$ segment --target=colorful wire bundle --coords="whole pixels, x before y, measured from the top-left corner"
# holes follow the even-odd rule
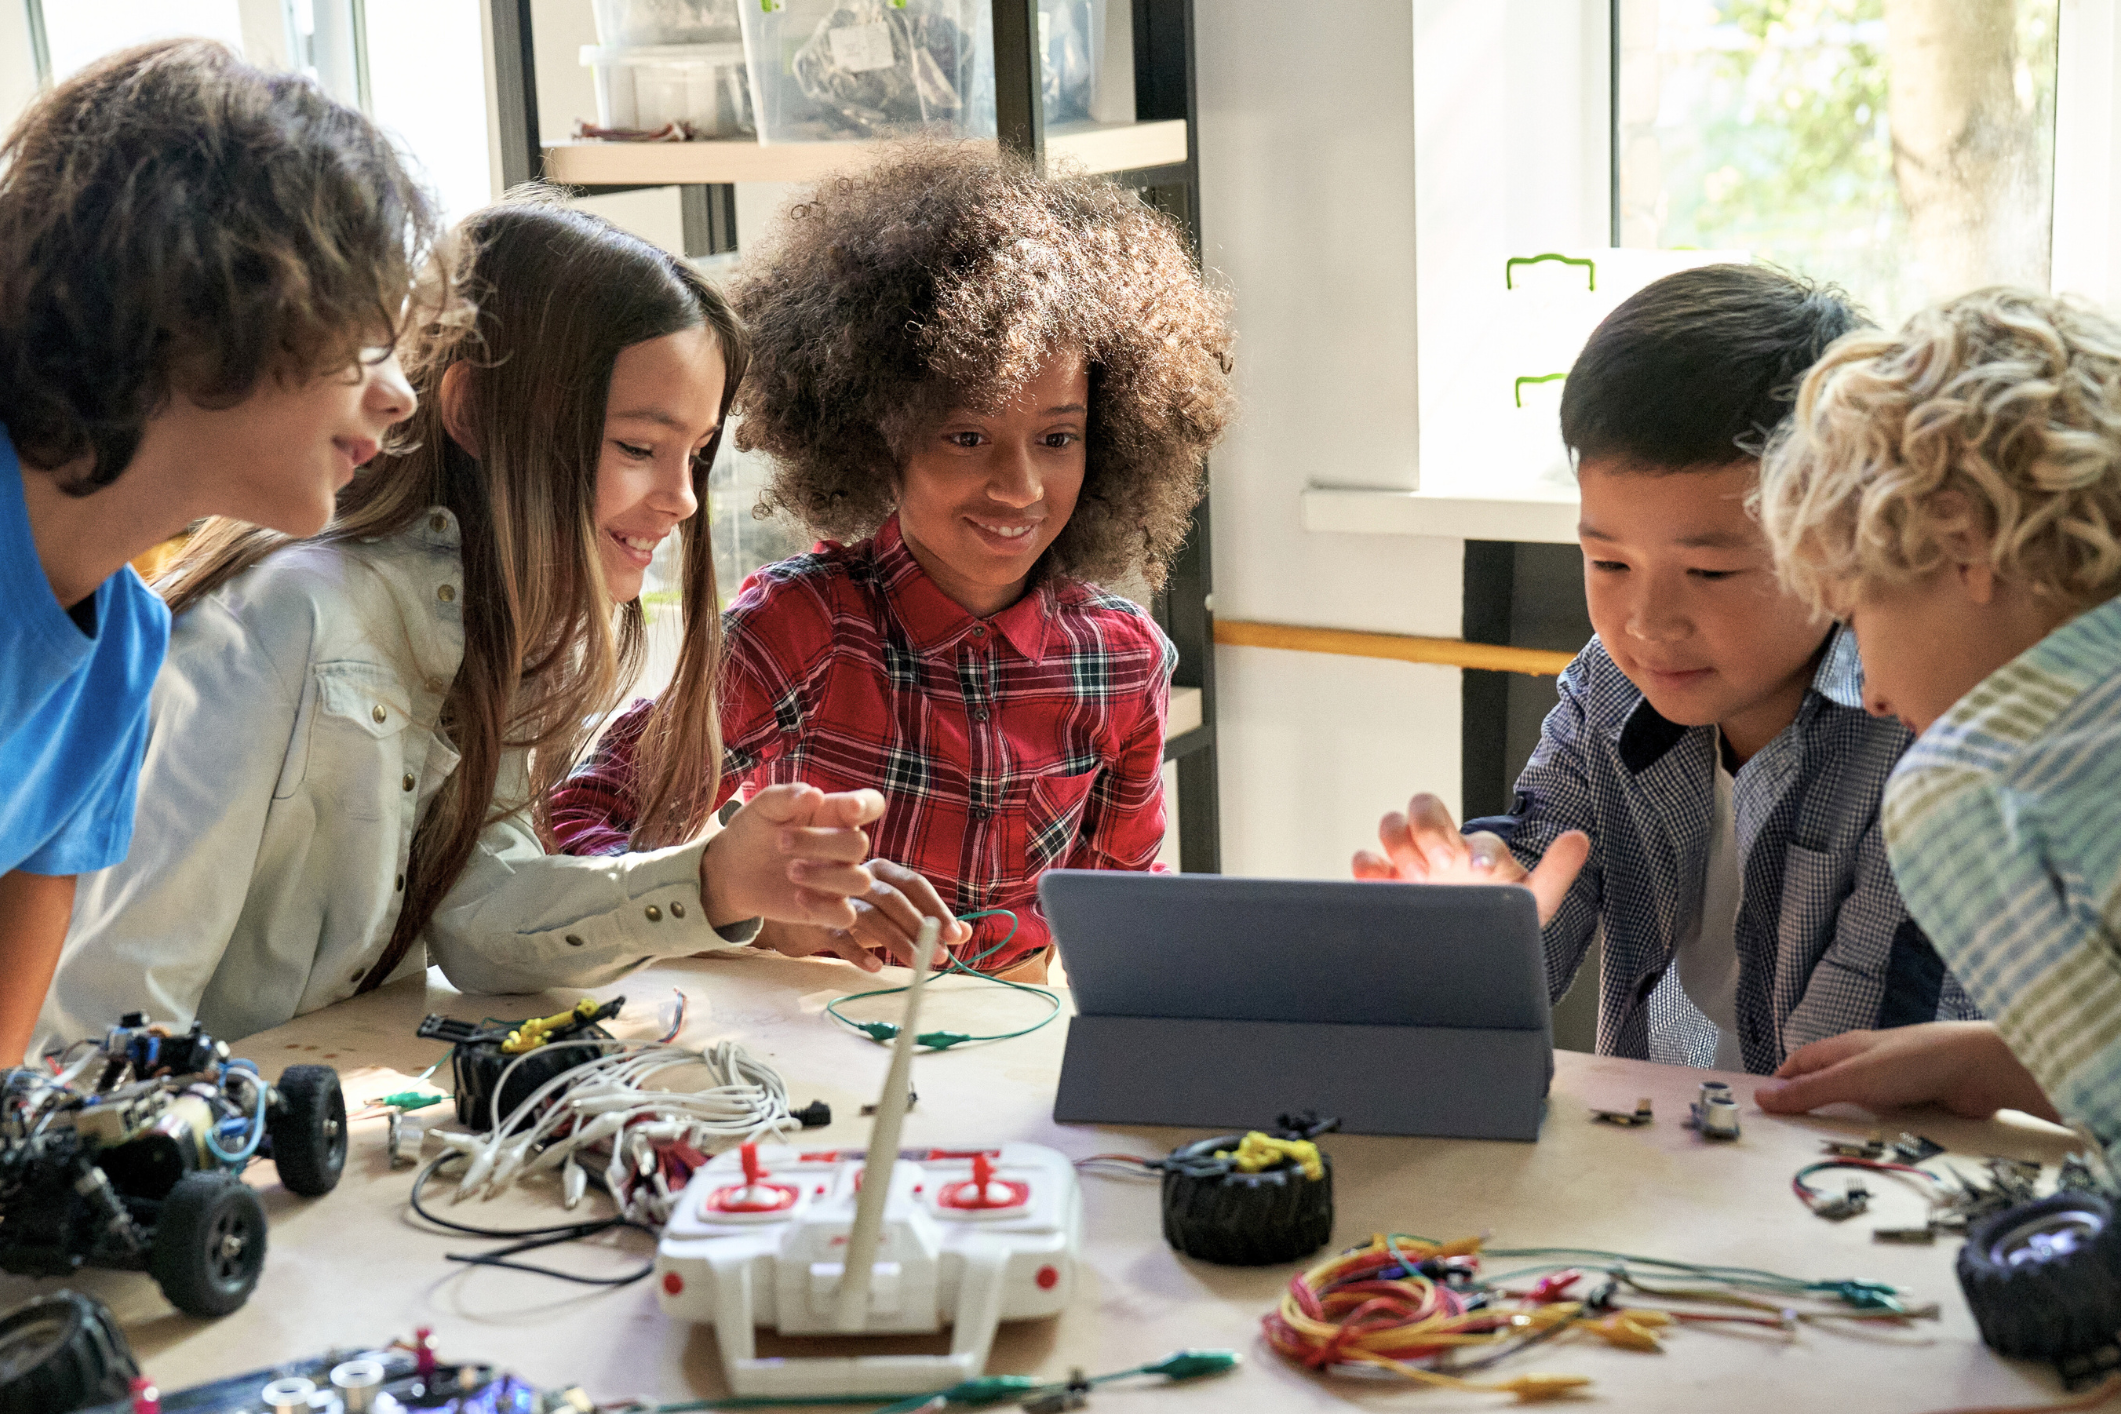
[[[1265,1338],[1280,1354],[1313,1370],[1342,1373],[1388,1372],[1426,1385],[1514,1395],[1527,1402],[1563,1396],[1589,1383],[1587,1377],[1533,1373],[1498,1382],[1464,1378],[1547,1340],[1579,1329],[1626,1350],[1658,1351],[1660,1330],[1677,1323],[1741,1323],[1793,1330],[1797,1322],[1827,1318],[1902,1322],[1923,1312],[1908,1311],[1890,1286],[1858,1280],[1806,1281],[1748,1268],[1706,1266],[1585,1249],[1497,1249],[1490,1257],[1558,1259],[1495,1277],[1479,1276],[1478,1237],[1447,1243],[1404,1234],[1380,1234],[1293,1277],[1277,1309],[1262,1319]],[[1606,1283],[1579,1299],[1567,1294],[1590,1270],[1600,1271]],[[1614,1294],[1625,1288],[1661,1303],[1619,1305]],[[1503,1283],[1527,1276],[1540,1278],[1528,1291],[1506,1290]],[[1660,1304],[1668,1300],[1737,1310],[1693,1311]],[[1793,1310],[1799,1300],[1825,1303],[1828,1309]]]
[[[1429,1385],[1463,1390],[1508,1393],[1529,1401],[1556,1397],[1589,1383],[1586,1377],[1530,1373],[1504,1381],[1468,1381],[1461,1372],[1476,1370],[1576,1325],[1627,1348],[1657,1349],[1655,1329],[1667,1319],[1658,1313],[1619,1312],[1597,1315],[1582,1302],[1532,1299],[1518,1306],[1478,1304],[1440,1276],[1451,1269],[1451,1258],[1469,1258],[1481,1245],[1477,1237],[1444,1244],[1412,1236],[1380,1234],[1367,1245],[1326,1260],[1292,1279],[1277,1311],[1262,1319],[1266,1339],[1280,1354],[1316,1370],[1372,1366]],[[1488,1357],[1461,1363],[1450,1358],[1468,1347],[1489,1350]],[[1456,1267],[1470,1277],[1471,1262]]]

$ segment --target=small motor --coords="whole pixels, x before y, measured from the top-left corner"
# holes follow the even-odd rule
[[[1740,1137],[1739,1112],[1728,1083],[1709,1081],[1701,1084],[1698,1098],[1690,1107],[1690,1124],[1702,1138],[1720,1141],[1737,1141]]]
[[[604,1053],[601,1043],[615,1040],[599,1023],[618,1015],[626,999],[621,996],[601,1005],[586,997],[568,1012],[515,1022],[489,1020],[475,1024],[435,1014],[426,1016],[416,1030],[417,1037],[449,1042],[458,1121],[478,1132],[485,1132],[495,1124],[495,1091],[500,1089],[498,1115],[506,1116],[549,1080]]]

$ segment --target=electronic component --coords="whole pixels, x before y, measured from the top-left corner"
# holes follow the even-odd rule
[[[1734,1141],[1740,1138],[1740,1125],[1738,1109],[1728,1083],[1710,1081],[1701,1083],[1698,1099],[1690,1106],[1690,1126],[1705,1139],[1721,1141]]]
[[[1926,1224],[1918,1227],[1882,1228],[1873,1228],[1873,1240],[1877,1242],[1914,1245],[1929,1245],[1934,1243],[1938,1230],[1932,1225]]]
[[[1632,1111],[1603,1110],[1592,1110],[1593,1120],[1623,1127],[1636,1127],[1649,1125],[1654,1121],[1651,1097],[1641,1097]]]
[[[598,1055],[598,1043],[616,1040],[597,1023],[618,1015],[626,998],[619,997],[601,1005],[584,998],[574,1009],[554,1017],[513,1022],[491,1020],[475,1024],[436,1014],[425,1016],[416,1029],[417,1037],[449,1042],[458,1121],[481,1132],[493,1124],[495,1113],[515,1113],[525,1097],[560,1074]],[[506,1087],[495,1097],[505,1072],[509,1077]]]
[[[1052,1316],[1064,1308],[1073,1289],[1082,1236],[1082,1203],[1076,1175],[1067,1158],[1044,1146],[1012,1143],[977,1150],[898,1150],[908,1098],[921,997],[939,947],[934,919],[918,935],[919,954],[867,1151],[800,1152],[785,1146],[746,1146],[708,1161],[685,1189],[666,1224],[655,1262],[659,1300],[673,1317],[714,1324],[730,1392],[739,1397],[926,1393],[951,1380],[985,1388],[1012,1377],[980,1377],[999,1321]],[[755,1328],[761,1324],[787,1335],[952,1332],[949,1354],[756,1359]],[[1014,1398],[1048,1392],[1032,1380]]]
[[[268,1369],[261,1369],[158,1397],[161,1414],[398,1414],[402,1411],[433,1411],[437,1414],[592,1414],[596,1407],[579,1387],[544,1391],[512,1374],[484,1364],[441,1362],[424,1341],[410,1347],[402,1343],[379,1349],[338,1350]],[[134,1414],[136,1404],[131,1399],[82,1409],[79,1414]]]
[[[325,1066],[290,1066],[275,1086],[196,1025],[176,1036],[131,1012],[100,1039],[77,1042],[50,1058],[51,1069],[23,1066],[0,1075],[0,1269],[27,1276],[65,1276],[84,1266],[149,1272],[172,1304],[191,1316],[222,1316],[242,1306],[258,1279],[266,1251],[266,1220],[258,1196],[238,1177],[256,1157],[274,1161],[286,1189],[315,1197],[336,1187],[346,1155],[346,1110],[335,1071]]]

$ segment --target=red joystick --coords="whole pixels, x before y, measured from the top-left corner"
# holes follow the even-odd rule
[[[972,1211],[1007,1209],[1023,1206],[1028,1202],[1029,1184],[994,1178],[994,1163],[983,1151],[972,1156],[973,1174],[971,1180],[943,1186],[938,1198],[939,1207]]]
[[[746,1181],[742,1184],[725,1185],[714,1190],[706,1197],[706,1211],[733,1214],[755,1214],[780,1212],[792,1208],[798,1199],[798,1190],[786,1185],[766,1182],[767,1172],[759,1158],[756,1143],[744,1143],[740,1152]]]

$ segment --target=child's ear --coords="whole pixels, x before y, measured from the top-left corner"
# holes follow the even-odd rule
[[[471,430],[469,410],[471,370],[468,364],[460,361],[452,364],[443,371],[439,392],[439,408],[444,427],[451,439],[475,458],[480,454],[478,440]]]
[[[1995,599],[1997,587],[1997,578],[1993,566],[1985,559],[1959,559],[1954,567],[1964,591],[1973,604],[1986,606]]]

